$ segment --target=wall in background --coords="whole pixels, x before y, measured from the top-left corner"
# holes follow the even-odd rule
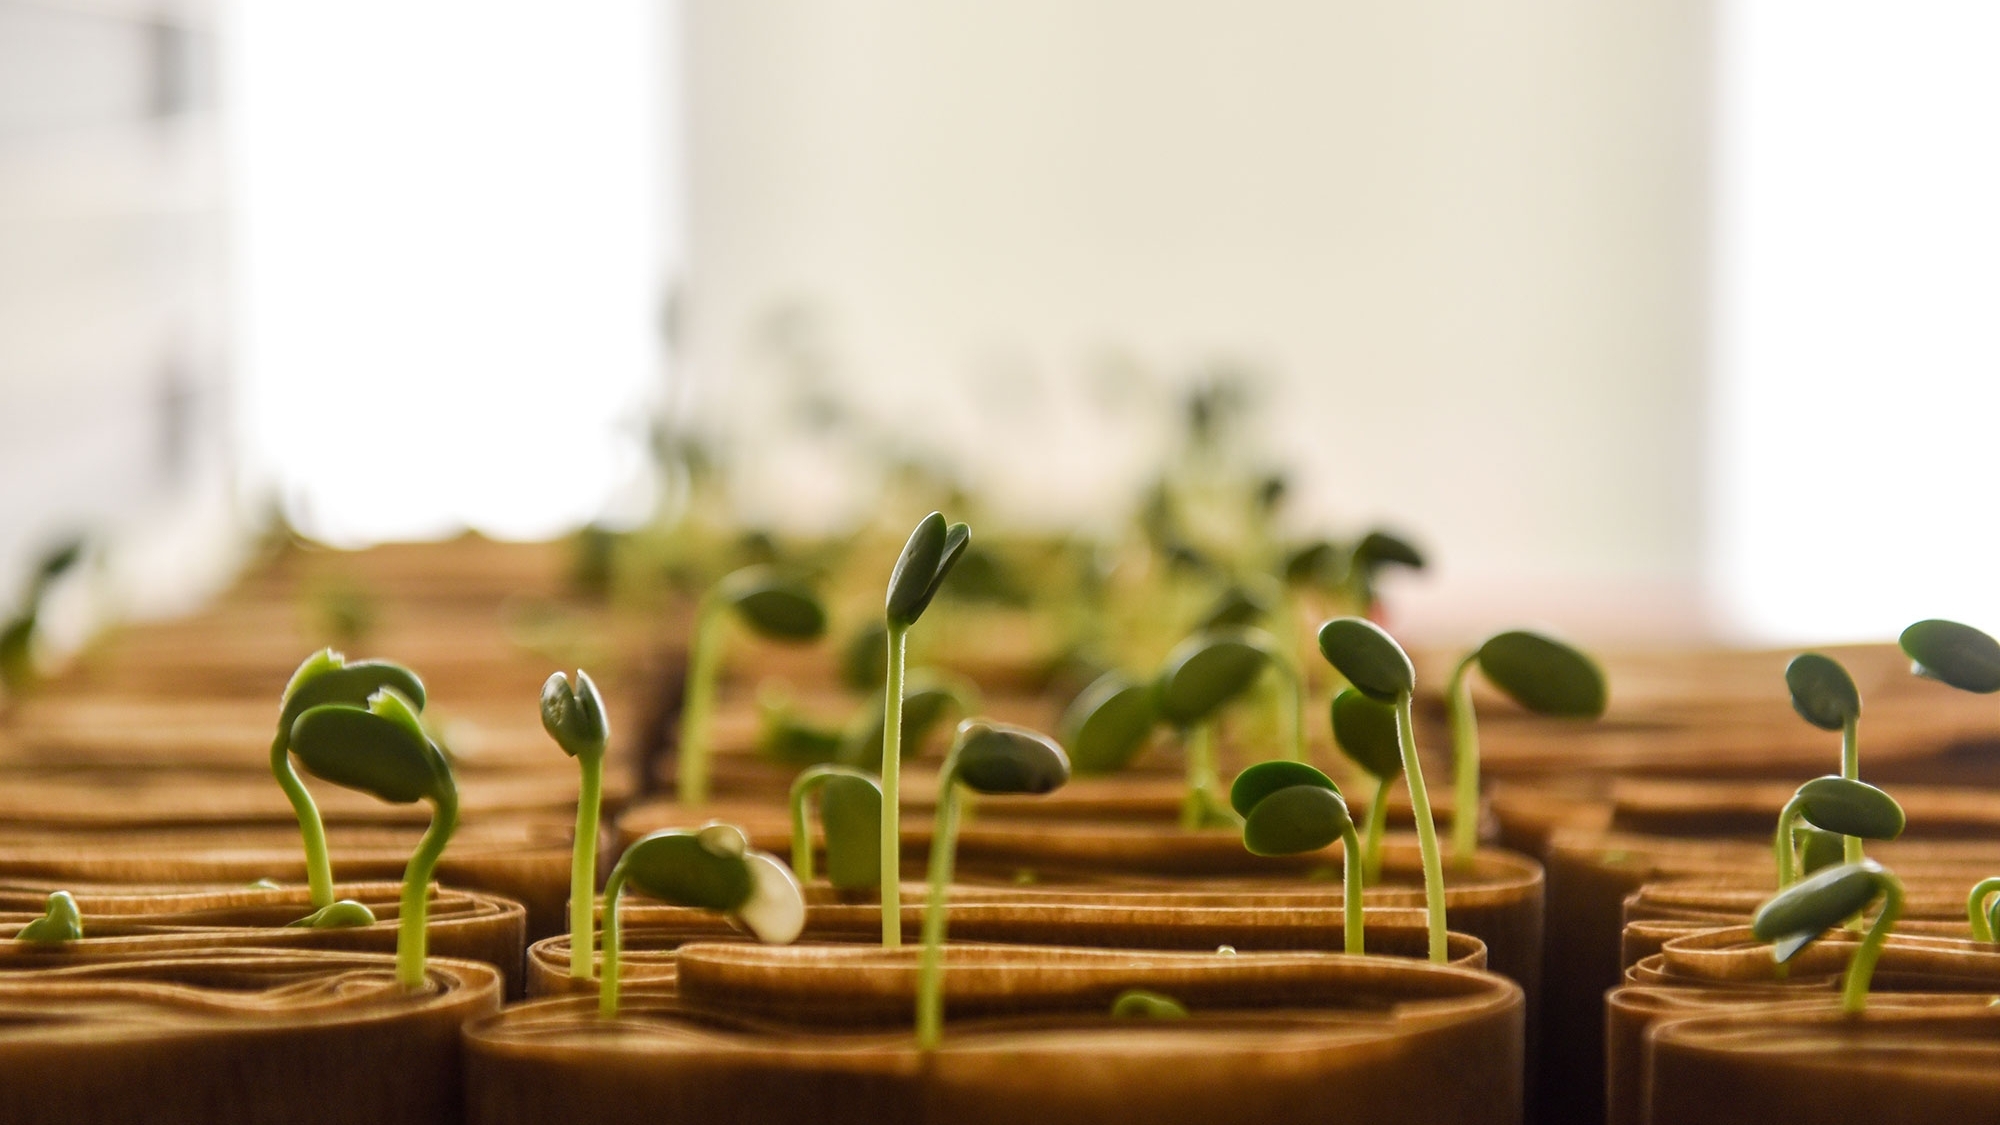
[[[1296,466],[1302,523],[1340,530],[1387,518],[1432,544],[1440,567],[1402,599],[1408,627],[1448,636],[1495,625],[1494,606],[1598,636],[1688,636],[1701,631],[1708,6],[1683,0],[1376,3],[1025,0],[1001,5],[940,5],[921,0],[691,0],[687,7],[689,251],[682,351],[703,409],[747,443],[770,431],[785,368],[862,395],[877,422],[940,445],[1000,427],[998,439],[968,446],[972,479],[993,481],[1015,515],[1065,520],[1113,510],[1157,455],[1157,396],[1101,393],[1117,371],[1146,370],[1170,384],[1206,360],[1229,356],[1270,373],[1268,458]],[[835,519],[861,501],[829,485],[826,455],[795,447],[747,457],[752,510],[808,519]]]

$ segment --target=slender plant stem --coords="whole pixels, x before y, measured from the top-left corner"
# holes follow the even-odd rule
[[[596,862],[601,804],[603,766],[602,757],[579,757],[581,782],[573,847],[570,894],[571,978],[588,981],[593,975],[594,918],[593,911],[596,889]]]
[[[917,999],[916,1030],[919,1049],[927,1051],[935,1049],[941,1038],[942,1012],[942,964],[947,923],[946,894],[952,875],[960,805],[955,778],[956,757],[955,753],[939,774],[939,793],[928,868],[928,884],[922,936],[923,946]]]
[[[802,772],[795,780],[789,792],[789,804],[792,832],[791,862],[793,870],[802,883],[814,879],[815,853],[809,824],[809,803],[811,795],[820,789],[828,778],[840,772],[836,766],[816,765]]]
[[[1872,975],[1889,933],[1901,916],[1904,906],[1904,894],[1901,882],[1892,875],[1885,873],[1881,876],[1883,885],[1883,906],[1874,923],[1868,930],[1850,961],[1842,992],[1842,1010],[1849,1014],[1858,1014],[1864,1011]]]
[[[1477,657],[1476,650],[1459,661],[1450,676],[1447,686],[1448,718],[1453,749],[1454,791],[1454,812],[1452,830],[1452,855],[1454,866],[1463,871],[1473,863],[1478,841],[1480,794],[1480,755],[1476,722],[1468,674]]]
[[[1204,722],[1182,733],[1186,794],[1182,808],[1181,825],[1184,830],[1198,829],[1209,823],[1210,795],[1215,779],[1211,724]]]
[[[1364,861],[1359,840],[1350,821],[1343,831],[1343,878],[1344,948],[1346,953],[1358,955],[1365,952],[1365,927],[1363,871]]]
[[[1797,881],[1797,858],[1793,838],[1794,829],[1803,807],[1801,799],[1795,795],[1783,808],[1779,817],[1773,845],[1777,868],[1777,887],[1781,891]]]
[[[457,826],[459,809],[456,794],[447,790],[435,804],[431,823],[407,865],[400,904],[396,971],[398,983],[407,990],[415,990],[424,983],[427,954],[427,915],[430,885],[435,868]]]
[[[1995,942],[1996,936],[1986,906],[1986,899],[2000,889],[2000,878],[1986,878],[1975,884],[1968,898],[1967,905],[1968,920],[1974,940],[1987,943]]]
[[[1406,778],[1411,797],[1423,869],[1427,915],[1429,960],[1435,963],[1447,962],[1445,889],[1437,834],[1414,739],[1411,695],[1404,691],[1396,700],[1397,729]]]
[[[619,915],[619,900],[627,876],[622,861],[613,868],[608,879],[604,896],[603,925],[603,967],[599,991],[599,1013],[601,1018],[614,1018],[618,1013],[620,980],[620,960],[622,933]]]
[[[1378,778],[1367,816],[1363,875],[1364,885],[1372,886],[1380,883],[1382,868],[1382,845],[1386,827],[1388,795],[1393,779]]]
[[[677,744],[676,796],[683,808],[698,808],[706,803],[709,795],[708,728],[717,686],[723,617],[722,606],[711,596],[704,598],[697,612],[689,669],[683,693],[683,704]]]
[[[901,946],[900,887],[900,812],[899,787],[906,649],[908,627],[892,624],[887,629],[887,674],[884,699],[884,738],[880,780],[882,796],[880,901],[882,908],[882,942],[885,948]]]
[[[288,732],[280,732],[271,747],[271,766],[273,774],[292,805],[299,823],[306,860],[311,905],[320,910],[333,902],[333,884],[329,853],[323,821],[315,802],[290,762]]]
[[[1851,717],[1843,723],[1842,740],[1842,776],[1849,780],[1858,780],[1857,718]],[[1843,858],[1845,863],[1858,863],[1864,858],[1863,841],[1860,837],[1844,836],[1843,841]]]

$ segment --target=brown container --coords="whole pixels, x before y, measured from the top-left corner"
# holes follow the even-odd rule
[[[955,948],[945,969],[948,1020],[940,1049],[918,1052],[909,1033],[918,951],[828,946],[776,948],[743,944],[684,947],[679,998],[636,993],[615,1021],[600,1020],[589,997],[532,1002],[467,1027],[468,1117],[477,1123],[654,1121],[666,1104],[688,1120],[903,1123],[1066,1122],[1294,1122],[1342,1105],[1368,1105],[1371,1120],[1384,1123],[1519,1122],[1522,1000],[1517,985],[1491,974],[1397,959],[1306,953],[1199,954],[1114,952],[1025,946]],[[1116,1020],[1105,1015],[1114,996],[1136,986],[1173,994],[1195,1014],[1189,1020]]]

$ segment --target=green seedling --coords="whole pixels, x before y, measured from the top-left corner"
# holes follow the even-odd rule
[[[80,911],[72,895],[66,891],[56,891],[49,895],[44,916],[30,922],[17,933],[16,940],[30,943],[51,944],[71,942],[81,939],[84,935]]]
[[[1345,571],[1345,580],[1349,601],[1359,614],[1371,618],[1379,616],[1380,603],[1377,581],[1379,573],[1386,567],[1398,566],[1421,571],[1427,565],[1424,556],[1413,544],[1394,534],[1378,529],[1367,533],[1355,545],[1349,555]]]
[[[1342,617],[1324,623],[1317,638],[1323,656],[1358,691],[1376,701],[1393,705],[1401,759],[1411,798],[1424,876],[1429,960],[1442,964],[1448,959],[1443,876],[1436,831],[1414,739],[1412,696],[1415,684],[1415,668],[1404,650],[1386,631],[1364,618]]]
[[[368,906],[355,900],[341,899],[314,911],[307,916],[287,924],[287,928],[327,929],[371,925],[377,920]]]
[[[1339,839],[1343,844],[1344,949],[1351,954],[1364,953],[1363,853],[1349,810],[1336,784],[1324,773],[1304,762],[1272,761],[1253,766],[1238,775],[1229,793],[1233,809],[1244,818],[1243,841],[1248,852],[1262,856],[1291,855],[1319,851]]]
[[[1213,746],[1213,722],[1222,707],[1245,693],[1268,666],[1278,669],[1290,691],[1290,737],[1285,744],[1284,761],[1304,761],[1303,682],[1298,670],[1284,654],[1275,639],[1256,629],[1229,629],[1192,636],[1170,653],[1155,688],[1159,716],[1177,731],[1184,748],[1188,792],[1182,819],[1183,827],[1236,826],[1238,819],[1214,793],[1217,783]]]
[[[1134,988],[1123,991],[1114,999],[1110,1012],[1112,1018],[1127,1019],[1186,1019],[1189,1015],[1188,1010],[1180,1003],[1171,997],[1154,991]]]
[[[304,709],[290,730],[290,749],[310,773],[332,783],[365,792],[391,803],[407,804],[422,800],[432,804],[432,820],[406,867],[399,909],[396,974],[399,984],[410,991],[422,987],[426,971],[428,898],[433,872],[458,822],[458,791],[448,760],[424,731],[413,705],[394,688],[382,688],[368,698],[366,708],[346,703],[324,703]]]
[[[1155,682],[1138,682],[1123,673],[1115,670],[1102,674],[1077,695],[1065,712],[1058,727],[1069,750],[1075,770],[1081,774],[1108,774],[1123,770],[1148,743],[1159,720]]]
[[[293,674],[281,698],[281,711],[270,753],[271,771],[293,807],[300,826],[306,858],[310,899],[316,913],[334,903],[332,873],[323,822],[315,802],[291,764],[293,731],[298,719],[311,708],[330,704],[362,709],[378,691],[392,691],[418,711],[426,704],[425,688],[415,673],[400,665],[384,661],[348,662],[333,649],[323,649],[307,658]],[[344,911],[340,917],[355,917],[352,911]]]
[[[1888,936],[1903,912],[1904,894],[1901,882],[1879,864],[1867,859],[1827,869],[1782,890],[1760,907],[1751,924],[1756,939],[1774,943],[1773,960],[1782,965],[1829,929],[1858,916],[1879,896],[1883,899],[1882,908],[1855,951],[1845,977],[1841,998],[1843,1012],[1858,1014],[1864,1010],[1873,972]]]
[[[947,524],[942,514],[934,511],[921,520],[906,542],[889,579],[885,599],[885,643],[884,716],[880,773],[883,802],[882,807],[880,887],[883,945],[893,947],[901,945],[900,902],[900,766],[903,750],[907,634],[935,597],[941,585],[970,542],[970,529],[965,523]]]
[[[1840,663],[1819,653],[1805,653],[1794,658],[1786,668],[1785,677],[1795,711],[1808,722],[1822,730],[1842,732],[1841,778],[1859,781],[1857,732],[1861,703],[1857,689],[1851,677]],[[1863,857],[1861,837],[1849,836],[1843,843],[1844,863],[1856,863]],[[1828,828],[1826,824],[1814,821],[1819,827]]]
[[[44,556],[31,573],[16,616],[0,629],[0,685],[10,697],[22,695],[32,688],[38,677],[35,655],[35,642],[43,609],[49,592],[60,578],[75,567],[82,558],[85,548],[84,540],[77,538],[63,542]]]
[[[1905,828],[1905,814],[1896,801],[1883,790],[1858,780],[1829,775],[1810,780],[1800,787],[1780,813],[1774,844],[1778,867],[1778,887],[1790,887],[1799,877],[1794,849],[1795,830],[1801,820],[1820,832],[1837,835],[1857,845],[1861,839],[1894,840]],[[1850,845],[1843,843],[1843,855]]]
[[[730,573],[705,595],[697,612],[677,746],[677,796],[684,807],[697,808],[706,803],[709,793],[708,728],[717,690],[724,626],[732,615],[759,636],[785,643],[807,643],[818,639],[825,632],[826,614],[812,591],[761,564]]]
[[[670,904],[724,913],[768,944],[787,944],[796,939],[804,927],[805,907],[802,890],[792,872],[769,853],[750,849],[743,831],[732,825],[716,822],[697,830],[674,829],[649,834],[629,847],[610,871],[604,894],[603,968],[599,992],[600,1016],[614,1018],[618,1012],[621,929],[618,912],[621,893],[628,884],[640,892]]]
[[[827,857],[827,880],[837,890],[857,890],[878,886],[880,875],[881,788],[875,776],[841,765],[817,765],[802,771],[791,787],[789,801],[792,829],[792,865],[801,882],[814,879],[814,850],[808,815],[810,799],[817,794]]]
[[[1937,680],[1960,690],[1981,694],[1990,694],[2000,690],[2000,641],[1973,627],[1946,620],[1931,619],[1915,623],[1904,630],[1899,639],[1900,647],[1913,662],[1913,673]]]
[[[937,806],[929,861],[927,899],[923,922],[923,947],[916,1010],[917,1039],[921,1050],[935,1049],[941,1036],[943,945],[946,933],[946,895],[953,871],[960,805],[959,786],[984,794],[1040,795],[1061,787],[1071,775],[1067,754],[1052,739],[1030,729],[969,719],[960,725],[939,774]]]
[[[1372,886],[1380,882],[1382,863],[1381,849],[1386,827],[1389,789],[1403,771],[1395,708],[1348,687],[1336,695],[1331,704],[1331,723],[1336,746],[1376,782],[1369,804],[1362,853],[1362,877],[1364,886]]]
[[[1546,716],[1592,719],[1602,716],[1607,703],[1606,679],[1597,664],[1578,648],[1538,632],[1511,629],[1488,638],[1456,664],[1446,686],[1448,721],[1452,741],[1456,812],[1452,831],[1452,859],[1461,870],[1472,865],[1478,844],[1480,785],[1479,741],[1468,675],[1476,666],[1497,689],[1531,712]]]
[[[2000,878],[1988,878],[1977,882],[1968,896],[1967,909],[1968,920],[1974,940],[1990,943],[2000,939],[2000,914],[2000,900],[1996,900],[1989,906],[1988,902],[2000,889]]]
[[[571,934],[571,976],[582,981],[591,977],[594,924],[592,914],[596,888],[596,862],[602,795],[603,768],[610,732],[602,700],[590,676],[578,668],[574,684],[560,672],[553,673],[545,683],[540,698],[541,724],[563,752],[577,761],[581,776],[573,847],[569,906]]]

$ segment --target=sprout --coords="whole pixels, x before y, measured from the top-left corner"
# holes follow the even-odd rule
[[[28,923],[15,935],[18,941],[49,944],[72,942],[81,939],[84,935],[80,912],[72,894],[59,890],[49,895],[44,916]]]
[[[1378,702],[1393,704],[1401,758],[1410,793],[1423,868],[1427,915],[1429,960],[1442,964],[1447,960],[1446,915],[1442,869],[1434,823],[1414,739],[1411,700],[1415,684],[1415,669],[1401,646],[1380,627],[1363,618],[1348,617],[1329,620],[1320,629],[1318,639],[1323,657],[1360,692]]]
[[[1149,990],[1135,988],[1123,991],[1114,1000],[1109,1014],[1114,1018],[1163,1019],[1187,1019],[1189,1014],[1185,1006],[1167,995]]]
[[[947,524],[942,514],[934,511],[920,521],[907,541],[890,575],[885,598],[885,644],[884,715],[881,764],[882,811],[880,885],[883,945],[891,947],[901,945],[900,892],[899,782],[904,716],[907,633],[930,604],[944,580],[971,541],[966,523]]]
[[[1389,532],[1378,529],[1367,533],[1352,549],[1347,564],[1345,578],[1350,603],[1359,614],[1371,618],[1379,615],[1379,595],[1376,585],[1378,572],[1386,566],[1394,565],[1416,570],[1424,569],[1426,562],[1421,552],[1407,540]]]
[[[323,929],[372,925],[376,920],[370,908],[356,900],[342,898],[302,918],[287,924],[287,928]]]
[[[811,591],[765,566],[750,566],[727,575],[702,600],[696,617],[677,745],[676,795],[684,807],[699,807],[708,800],[708,723],[714,704],[721,654],[722,626],[731,613],[753,631],[768,639],[788,643],[804,643],[818,639],[825,631],[825,611]]]
[[[984,794],[1042,795],[1062,786],[1070,776],[1070,762],[1061,747],[1041,733],[1020,727],[969,720],[961,723],[938,776],[938,794],[928,873],[928,894],[923,923],[923,949],[916,1010],[917,1039],[920,1049],[935,1049],[941,1036],[943,944],[946,930],[946,892],[952,876],[960,801],[957,790],[959,784]]]
[[[1913,660],[1913,674],[1938,680],[1960,690],[1981,694],[1989,694],[2000,690],[2000,642],[1976,628],[1947,620],[1929,619],[1910,625],[1900,636],[1899,643],[1905,654]]]
[[[1881,865],[1867,859],[1831,868],[1781,890],[1759,908],[1751,925],[1757,940],[1774,942],[1773,958],[1782,965],[1830,928],[1859,916],[1878,895],[1884,899],[1882,909],[1855,951],[1847,971],[1842,992],[1842,1009],[1854,1015],[1864,1011],[1870,981],[1888,935],[1901,915],[1905,898],[1901,882]]]
[[[1273,761],[1254,765],[1237,776],[1230,793],[1231,806],[1244,818],[1243,841],[1248,852],[1262,856],[1290,855],[1317,851],[1337,840],[1343,841],[1343,898],[1346,953],[1364,953],[1363,855],[1349,810],[1335,783],[1319,770],[1303,762]]]
[[[1331,704],[1331,721],[1335,742],[1345,755],[1376,781],[1369,805],[1362,855],[1363,886],[1378,884],[1381,873],[1381,849],[1386,826],[1389,788],[1403,771],[1395,708],[1348,687],[1336,695]]]
[[[346,703],[326,703],[306,708],[290,729],[290,749],[313,775],[399,805],[426,799],[433,808],[431,822],[406,867],[399,911],[396,977],[405,989],[417,989],[425,979],[428,895],[432,874],[458,822],[458,792],[450,765],[435,743],[426,735],[413,707],[396,689],[384,687],[369,697],[365,708]]]
[[[762,942],[787,945],[803,931],[805,906],[801,888],[790,870],[770,854],[750,849],[740,828],[713,821],[699,830],[674,829],[653,833],[631,844],[612,869],[605,888],[603,958],[599,1011],[605,1019],[617,1016],[621,935],[619,916],[619,894],[628,883],[644,894],[676,905],[722,912],[745,927]]]
[[[58,580],[81,560],[86,546],[83,538],[73,538],[59,544],[43,557],[30,576],[18,614],[0,630],[0,684],[9,696],[22,695],[32,687],[38,676],[34,651],[41,613],[49,592]]]
[[[1595,719],[1603,714],[1608,699],[1604,675],[1592,659],[1574,646],[1540,633],[1512,629],[1490,637],[1459,661],[1447,682],[1446,695],[1453,752],[1455,799],[1452,850],[1454,864],[1463,869],[1472,864],[1478,841],[1480,788],[1479,744],[1468,674],[1475,666],[1483,671],[1488,681],[1526,709],[1540,715]]]
[[[1089,684],[1068,706],[1060,723],[1064,744],[1068,747],[1077,773],[1104,774],[1123,770],[1149,741],[1159,718],[1154,683],[1138,683],[1120,671],[1108,671]]]
[[[295,724],[308,709],[330,704],[362,709],[378,691],[392,691],[413,707],[421,710],[427,700],[424,686],[414,671],[387,661],[346,662],[342,654],[324,648],[306,659],[295,672],[281,697],[281,711],[270,753],[271,771],[288,798],[299,822],[306,858],[310,899],[317,912],[333,904],[333,881],[323,822],[315,802],[294,770],[290,758]]]
[[[1905,814],[1896,801],[1882,789],[1857,780],[1831,775],[1810,780],[1800,787],[1781,811],[1774,844],[1778,865],[1778,887],[1792,886],[1798,876],[1793,848],[1794,828],[1801,819],[1822,832],[1838,835],[1851,842],[1842,848],[1858,847],[1860,839],[1894,840],[1905,828]]]
[[[1188,792],[1183,811],[1182,825],[1191,828],[1214,824],[1235,827],[1237,820],[1214,794],[1216,778],[1212,744],[1212,719],[1222,706],[1246,692],[1267,666],[1279,669],[1291,692],[1290,737],[1285,746],[1284,760],[1304,761],[1303,686],[1299,671],[1282,654],[1275,639],[1258,630],[1232,629],[1192,636],[1171,652],[1156,684],[1158,714],[1178,731],[1184,748]]]
[[[570,893],[571,976],[584,981],[591,977],[596,860],[602,793],[603,766],[610,730],[601,697],[587,672],[576,670],[574,687],[562,672],[552,673],[542,689],[540,704],[542,724],[564,753],[578,761],[581,777],[573,845]]]
[[[856,890],[878,885],[880,874],[881,789],[875,777],[847,766],[818,764],[802,772],[791,787],[789,800],[792,826],[792,865],[801,882],[814,879],[814,850],[808,822],[808,801],[816,792],[819,797],[821,821],[826,842],[828,883],[840,890]]]
[[[1968,921],[1974,940],[1990,943],[1996,941],[1996,934],[2000,934],[2000,901],[1996,901],[1989,909],[1986,901],[2000,889],[2000,878],[1986,878],[1975,884],[1968,897],[1967,908]]]
[[[1803,718],[1819,729],[1842,732],[1841,778],[1859,780],[1857,733],[1861,703],[1857,689],[1848,673],[1836,660],[1817,653],[1805,653],[1794,658],[1787,666],[1785,676],[1794,709]],[[1863,856],[1861,839],[1851,835],[1843,844],[1844,861],[1848,863],[1858,862]],[[1815,821],[1822,829],[1831,827]]]

